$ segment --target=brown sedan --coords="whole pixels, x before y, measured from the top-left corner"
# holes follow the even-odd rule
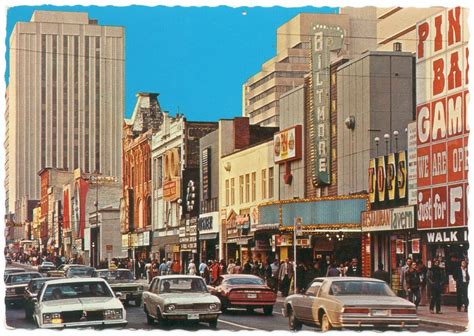
[[[369,278],[349,277],[332,277],[328,278],[316,278],[302,294],[296,294],[286,297],[283,312],[289,319],[290,330],[300,330],[303,324],[313,326],[320,326],[323,332],[335,328],[393,328],[400,329],[418,327],[419,321],[414,304],[395,295],[384,281]]]
[[[216,287],[210,287],[211,293],[219,298],[221,302],[221,310],[224,311],[228,308],[245,308],[250,312],[257,308],[263,308],[265,315],[271,315],[273,311],[273,307],[276,301],[276,294],[265,284],[264,280],[254,275],[236,274],[220,276],[216,283]]]

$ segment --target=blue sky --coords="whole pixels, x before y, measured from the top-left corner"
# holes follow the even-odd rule
[[[162,7],[133,6],[125,7],[69,6],[25,6],[11,7],[7,13],[7,33],[6,40],[8,64],[8,40],[15,23],[19,21],[29,21],[34,10],[84,11],[89,13],[89,18],[99,19],[99,24],[122,26],[126,27],[125,116],[131,115],[135,102],[135,93],[140,92],[159,92],[161,107],[174,115],[178,110],[190,120],[214,121],[223,118],[230,118],[241,115],[242,85],[248,78],[260,70],[261,64],[275,55],[277,28],[300,12],[317,12],[334,13],[338,9],[332,8],[301,7],[297,8],[271,7],[267,8],[259,7]],[[8,66],[4,77],[8,83]]]

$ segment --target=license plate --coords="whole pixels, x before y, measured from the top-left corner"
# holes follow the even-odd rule
[[[250,299],[254,299],[257,298],[257,294],[249,294],[246,296]]]
[[[199,314],[188,314],[188,320],[194,320],[199,319]]]
[[[388,316],[388,310],[372,310],[372,316]]]

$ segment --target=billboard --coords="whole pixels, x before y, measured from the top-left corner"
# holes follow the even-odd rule
[[[302,125],[297,125],[282,131],[275,133],[274,138],[274,162],[279,163],[301,159],[302,155]]]
[[[401,151],[397,153],[391,153],[385,156],[370,159],[368,171],[368,184],[369,203],[383,202],[387,202],[391,203],[396,202],[397,206],[401,203],[406,203],[407,193],[408,195],[407,186],[407,156],[405,151]]]
[[[163,200],[171,202],[176,201],[180,198],[180,194],[181,190],[180,185],[181,179],[180,174],[181,166],[180,153],[178,148],[174,148],[169,150],[164,153],[164,165],[163,188]]]
[[[417,179],[418,229],[425,229],[467,226],[466,209],[467,167],[467,146],[469,130],[467,123],[467,105],[469,100],[468,81],[468,43],[469,37],[467,21],[468,10],[460,7],[456,7],[441,11],[417,24],[417,48],[416,61],[418,82],[417,87],[416,127],[417,137]]]

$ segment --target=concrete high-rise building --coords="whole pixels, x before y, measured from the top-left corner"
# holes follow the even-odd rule
[[[340,26],[344,31],[346,44],[342,50],[345,57],[357,55],[366,50],[372,50],[376,48],[376,7],[366,7],[364,8],[351,8],[346,10],[344,14],[325,14],[303,13],[299,14],[278,28],[276,34],[276,56],[272,58],[263,64],[261,71],[249,78],[243,86],[242,115],[250,118],[250,123],[265,126],[279,126],[279,97],[284,93],[304,83],[304,76],[308,74],[311,69],[311,43],[314,36],[313,27],[316,24],[331,26]],[[362,40],[359,36],[367,37]]]
[[[46,11],[35,11],[30,22],[17,22],[10,38],[10,76],[7,93],[5,146],[6,150],[6,212],[14,212],[16,200],[26,195],[31,199],[38,199],[40,195],[40,181],[37,173],[45,167],[73,170],[79,167],[84,173],[97,172],[109,176],[121,177],[121,136],[124,111],[124,27],[100,26],[97,21],[89,18],[87,13]]]

